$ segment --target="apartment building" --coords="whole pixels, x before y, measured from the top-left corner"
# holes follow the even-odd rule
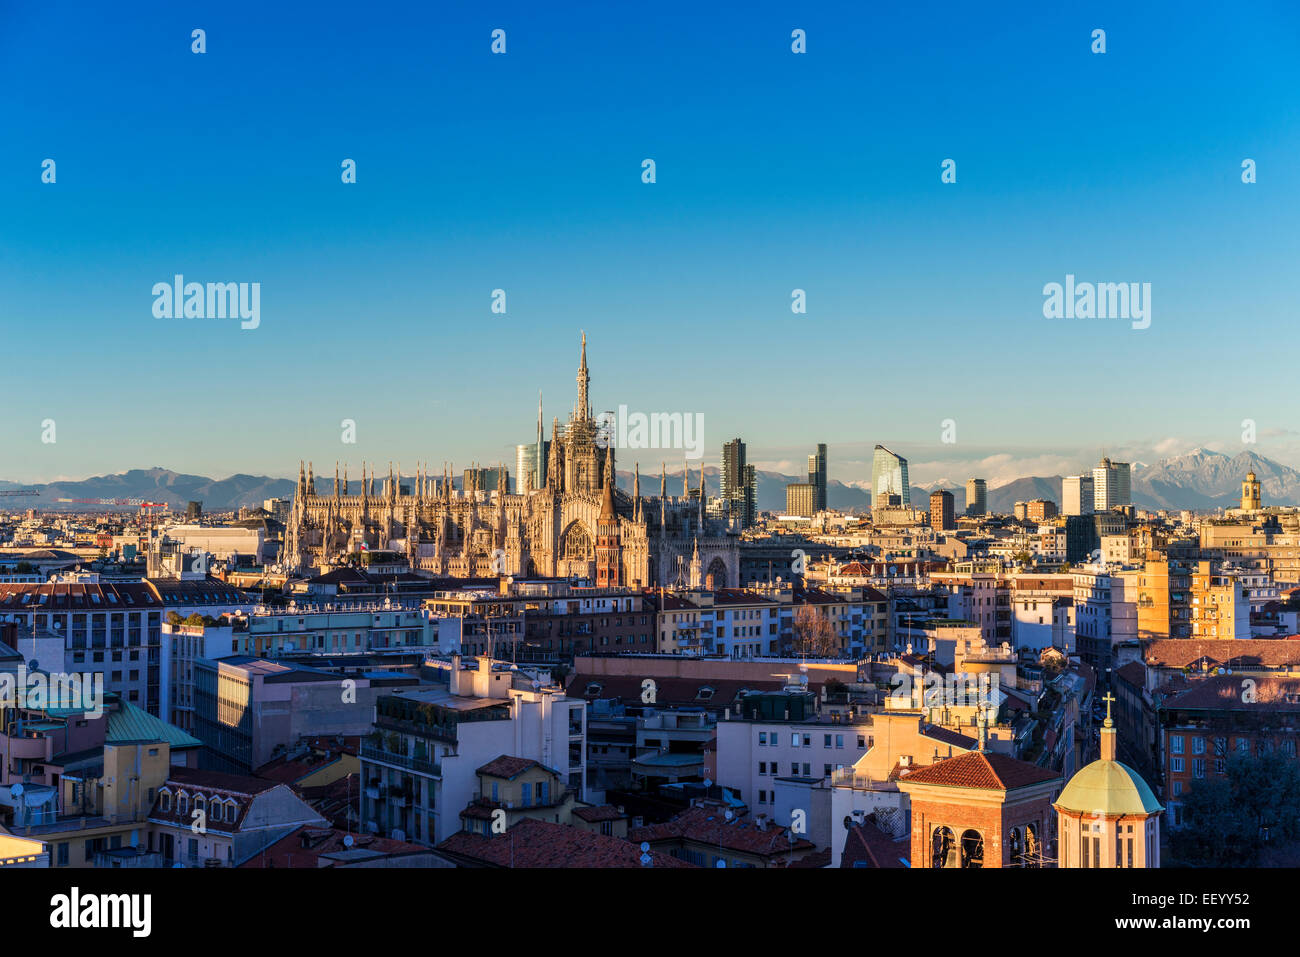
[[[1129,590],[1135,583],[1135,576],[1124,577],[1119,568],[1112,572],[1108,567],[1084,566],[1071,574],[1075,647],[1082,660],[1101,673],[1116,666],[1115,651],[1118,646],[1137,642],[1138,634],[1136,596]]]
[[[154,867],[237,867],[264,851],[289,834],[305,826],[324,827],[329,823],[284,784],[256,777],[226,774],[212,771],[174,768],[158,790],[148,814],[148,841],[145,852]]]
[[[1255,676],[1251,696],[1242,695],[1243,681],[1239,674],[1212,675],[1158,705],[1165,796],[1171,828],[1183,825],[1182,802],[1188,790],[1199,780],[1226,776],[1228,760],[1233,754],[1256,755],[1279,752],[1295,760],[1300,739],[1300,678],[1271,675]]]
[[[54,708],[5,707],[0,720],[0,821],[16,836],[38,839],[48,845],[51,867],[128,866],[147,846],[146,816],[157,790],[176,766],[197,766],[201,742],[114,695],[107,696],[101,711]]]
[[[1219,563],[1202,560],[1191,569],[1191,594],[1190,603],[1191,637],[1196,638],[1251,638],[1250,621],[1250,605],[1240,579],[1229,573],[1225,573]]]
[[[202,766],[215,771],[247,775],[304,738],[333,735],[359,736],[370,732],[376,696],[399,686],[414,685],[418,679],[399,674],[372,672],[343,678],[330,672],[293,663],[235,655],[213,660],[199,658],[194,661],[194,732],[204,745]]]
[[[377,696],[374,711],[374,729],[361,748],[362,822],[367,832],[433,846],[461,829],[460,814],[477,794],[477,770],[502,755],[536,761],[563,774],[564,786],[586,800],[586,704],[555,687],[515,687],[516,670],[482,656],[469,666],[454,655],[446,686],[401,689]]]

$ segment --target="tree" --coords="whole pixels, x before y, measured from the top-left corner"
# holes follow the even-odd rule
[[[838,639],[833,631],[828,617],[822,614],[813,605],[803,604],[796,612],[793,624],[793,645],[795,654],[813,657],[829,657],[836,654],[840,651]]]
[[[168,625],[174,628],[182,624],[184,620],[177,612],[172,611],[168,613],[167,620]]]
[[[1226,777],[1198,779],[1182,799],[1182,826],[1171,832],[1170,847],[1173,862],[1187,866],[1229,867],[1251,866],[1255,864],[1265,844],[1300,838],[1300,767],[1294,759],[1280,751],[1258,756],[1239,751],[1227,758]]]
[[[194,627],[203,627],[205,624],[205,620],[203,615],[197,612],[193,613],[184,620],[184,624]]]

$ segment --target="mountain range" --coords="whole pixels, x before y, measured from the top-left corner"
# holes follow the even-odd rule
[[[143,499],[183,510],[189,501],[201,501],[206,512],[220,512],[259,504],[267,498],[291,498],[296,484],[294,480],[241,474],[219,479],[153,468],[79,480],[30,485],[0,480],[0,490],[37,490],[40,496],[0,498],[0,503],[13,507],[74,510],[94,509],[92,504],[57,501],[61,499]],[[1186,454],[1162,460],[1151,466],[1135,465],[1132,480],[1133,502],[1142,508],[1208,510],[1239,504],[1241,481],[1253,470],[1261,482],[1264,505],[1300,505],[1300,472],[1247,450],[1232,456],[1212,450],[1197,449]],[[993,512],[1010,513],[1015,502],[1044,498],[1060,503],[1062,475],[1022,477],[988,490],[988,507]],[[786,484],[806,481],[806,475],[793,476],[771,471],[756,471],[758,508],[762,511],[784,511]],[[827,491],[830,508],[862,512],[870,508],[870,492],[859,485],[830,480]],[[965,486],[943,481],[912,486],[912,505],[927,510],[929,493],[941,489],[952,491],[956,513],[965,511]],[[659,494],[659,475],[641,474],[642,494]],[[719,492],[719,468],[705,466],[706,484],[711,495]],[[682,493],[682,474],[668,474],[668,492],[674,495]],[[630,493],[634,481],[632,472],[618,472],[617,485]],[[318,488],[324,493],[332,485],[333,476],[317,478]],[[690,470],[691,488],[698,487],[699,470]]]

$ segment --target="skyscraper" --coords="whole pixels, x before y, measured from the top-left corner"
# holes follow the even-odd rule
[[[1092,475],[1079,475],[1062,478],[1062,513],[1067,516],[1078,515],[1085,515],[1093,513],[1095,508],[1094,481]]]
[[[794,516],[811,517],[814,513],[813,505],[815,493],[815,488],[809,483],[791,483],[786,485],[786,514]]]
[[[881,445],[877,444],[874,449],[872,479],[872,508],[895,507],[910,507],[910,491],[907,460]]]
[[[746,445],[739,437],[723,444],[721,472],[721,497],[730,509],[732,515],[740,517],[742,527],[748,527],[756,521],[756,473],[753,467],[746,464]]]
[[[987,487],[985,479],[971,478],[966,482],[966,514],[975,518],[987,514]]]
[[[931,492],[930,499],[929,523],[931,528],[937,530],[950,530],[955,528],[954,498],[951,492],[944,490]]]
[[[814,485],[814,511],[824,511],[827,507],[827,444],[818,444],[816,453],[808,457],[808,484]]]
[[[1094,509],[1099,512],[1108,511],[1112,508],[1131,504],[1131,467],[1130,463],[1112,462],[1108,457],[1104,457],[1092,471],[1094,490]]]

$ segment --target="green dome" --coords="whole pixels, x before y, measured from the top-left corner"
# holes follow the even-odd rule
[[[1072,777],[1054,804],[1058,809],[1084,814],[1099,813],[1109,815],[1146,815],[1163,810],[1150,788],[1140,775],[1123,763],[1112,760],[1097,760],[1086,766]]]

